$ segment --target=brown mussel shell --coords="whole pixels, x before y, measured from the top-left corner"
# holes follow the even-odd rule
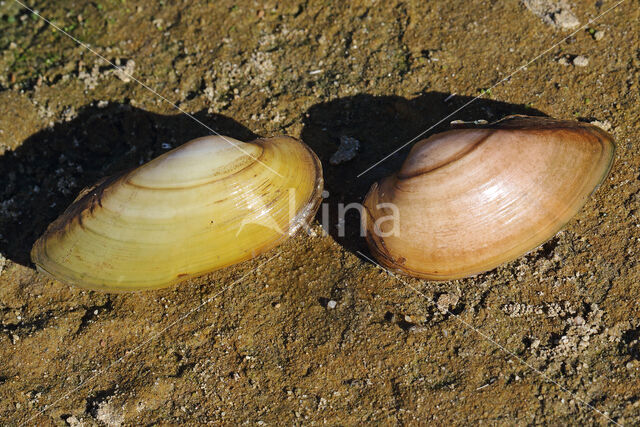
[[[552,237],[583,207],[591,194],[607,176],[614,158],[615,146],[611,136],[599,128],[588,124],[541,117],[511,116],[492,124],[455,129],[434,135],[417,143],[412,149],[399,172],[373,185],[366,198],[363,219],[367,240],[373,255],[384,266],[412,276],[434,280],[457,279],[487,271],[516,258],[537,247]],[[396,224],[391,218],[398,215]]]

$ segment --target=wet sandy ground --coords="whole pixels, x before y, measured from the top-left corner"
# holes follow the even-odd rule
[[[158,92],[153,94],[11,0],[0,3],[0,418],[7,425],[127,425],[148,423],[351,424],[359,422],[465,424],[636,424],[640,415],[640,312],[639,217],[640,187],[640,3],[636,0],[573,1],[549,8],[548,2],[420,1],[120,1],[36,2],[39,13]],[[220,133],[243,139],[280,134],[303,138],[323,161],[331,222],[330,235],[323,235],[317,220],[312,235],[300,235],[257,259],[161,291],[113,295],[77,290],[35,272],[28,255],[31,244],[86,185],[209,132],[157,96],[163,96]],[[406,148],[358,179],[358,174],[426,129],[444,130],[451,120],[495,119],[517,113],[596,122],[609,128],[618,145],[613,172],[582,212],[548,243],[515,261],[474,278],[438,283],[388,275],[357,252],[369,256],[354,214],[346,218],[346,236],[339,236],[335,215],[339,203],[360,202],[373,182],[397,169],[407,153]],[[334,166],[329,161],[344,136],[359,140],[361,149],[352,161]]]

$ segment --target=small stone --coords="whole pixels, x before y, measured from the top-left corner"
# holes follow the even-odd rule
[[[568,59],[569,58],[564,57],[560,57],[557,62],[562,65],[565,66],[571,65]]]
[[[65,420],[68,425],[72,427],[79,427],[83,425],[84,424],[80,421],[79,421],[77,417],[73,416],[70,416],[65,419]]]
[[[74,107],[73,106],[69,106],[63,110],[62,116],[62,120],[66,122],[68,122],[74,119],[77,115],[77,114]]]
[[[340,145],[338,149],[331,157],[329,161],[331,165],[336,165],[352,160],[355,156],[360,147],[360,143],[357,139],[343,135],[340,138]]]
[[[578,55],[580,56],[576,56],[573,60],[573,65],[581,67],[586,67],[589,63],[589,62],[588,58],[582,55]]]
[[[603,121],[595,120],[589,123],[600,128],[604,130],[605,131],[609,131],[612,127],[611,123],[607,120]]]
[[[604,38],[605,32],[601,30],[597,30],[593,35],[593,36],[596,41],[598,41]]]
[[[438,297],[436,304],[439,311],[443,314],[449,313],[450,309],[454,309],[458,303],[459,299],[458,295],[445,293]]]
[[[331,300],[327,303],[327,307],[330,309],[334,309],[337,305],[337,302],[335,300]]]
[[[579,26],[580,22],[570,9],[568,2],[564,0],[555,1],[551,0],[522,0],[522,3],[532,12],[540,18],[545,23],[552,26],[563,29],[571,29]]]
[[[118,78],[124,82],[130,82],[132,78],[130,77],[133,75],[135,68],[135,61],[131,60],[126,60],[124,67],[120,66],[119,68],[114,71],[114,73]],[[119,60],[115,62],[118,66]]]
[[[106,401],[100,403],[96,411],[95,418],[110,427],[117,427],[121,426],[124,422],[124,414],[121,408],[115,406],[110,402]]]
[[[572,29],[578,27],[580,23],[576,16],[568,9],[562,9],[556,13],[552,15],[551,19],[557,27],[565,29]]]

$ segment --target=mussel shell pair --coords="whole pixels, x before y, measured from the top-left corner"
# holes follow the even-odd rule
[[[323,184],[321,165],[316,155],[302,142],[285,136],[244,143],[225,137],[199,138],[169,152],[136,169],[108,179],[83,192],[32,247],[32,259],[39,269],[62,281],[84,287],[112,291],[159,288],[249,259],[277,245],[312,219],[319,206]],[[365,213],[362,218],[371,252],[384,266],[417,277],[438,280],[456,279],[486,271],[528,252],[552,237],[584,204],[611,169],[615,146],[610,136],[595,126],[540,117],[512,116],[494,124],[447,131],[416,143],[399,172],[373,185],[365,200]],[[397,223],[385,219],[398,215]]]
[[[417,143],[412,149],[399,172],[373,185],[366,198],[363,226],[367,227],[367,241],[374,256],[384,266],[409,275],[432,280],[449,280],[473,275],[489,270],[518,257],[542,244],[553,236],[583,207],[590,195],[606,177],[613,162],[615,146],[611,137],[601,129],[589,124],[537,117],[511,116],[494,124],[444,132]],[[393,214],[388,204],[395,206],[399,215],[395,234],[391,229],[393,222],[384,218]]]
[[[227,137],[211,136],[193,140],[133,170],[108,179],[81,193],[73,204],[53,223],[33,246],[31,257],[39,269],[62,281],[86,288],[119,291],[159,288],[251,258],[275,246],[313,218],[319,206],[323,184],[321,164],[315,154],[303,142],[287,137],[277,137],[245,143]]]

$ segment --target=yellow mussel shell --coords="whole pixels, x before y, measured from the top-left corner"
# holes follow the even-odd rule
[[[86,288],[109,291],[124,291],[162,288],[190,277],[198,276],[254,257],[277,245],[313,218],[319,205],[323,184],[321,165],[316,155],[304,143],[289,137],[276,137],[244,143],[228,137],[210,136],[193,140],[133,170],[104,180],[92,188],[84,190],[73,203],[46,231],[34,244],[31,256],[38,269],[61,281]]]
[[[412,276],[434,280],[456,279],[487,271],[516,258],[537,247],[555,235],[584,205],[590,195],[606,177],[613,162],[615,146],[611,136],[597,127],[588,124],[537,117],[511,116],[494,124],[453,130],[434,135],[417,143],[412,149],[399,172],[373,185],[366,198],[363,220],[368,243],[372,253],[383,266]],[[396,223],[391,217],[398,216]]]

